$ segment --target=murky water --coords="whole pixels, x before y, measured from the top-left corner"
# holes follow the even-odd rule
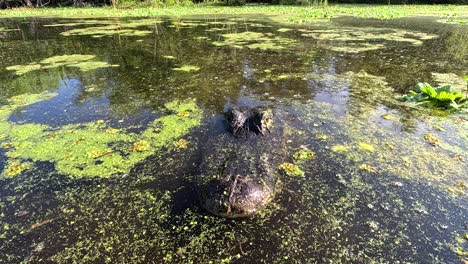
[[[169,19],[33,19],[0,21],[0,127],[2,176],[0,180],[0,259],[3,263],[191,263],[458,263],[468,256],[467,141],[467,122],[465,113],[446,114],[416,108],[399,101],[399,97],[421,81],[437,84],[452,84],[456,89],[467,92],[464,77],[468,64],[468,26],[441,23],[429,18],[386,21],[340,18],[307,26],[284,26],[251,17],[208,17],[201,18]],[[200,168],[224,150],[250,143],[257,142],[252,148],[276,155],[285,162],[296,162],[304,176],[290,177],[280,173],[277,193],[272,203],[259,214],[249,219],[229,220],[212,216],[199,206],[195,185],[208,177]],[[265,106],[273,108],[276,132],[261,139],[238,139],[228,135],[222,113],[231,105],[252,107]],[[302,162],[294,161],[293,154],[303,146],[313,151],[315,158]],[[284,150],[272,149],[268,138],[285,140]]]

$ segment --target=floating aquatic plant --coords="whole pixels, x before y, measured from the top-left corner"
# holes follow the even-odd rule
[[[69,30],[61,33],[61,35],[66,36],[86,35],[91,36],[95,38],[99,38],[107,36],[115,35],[128,36],[145,36],[149,35],[153,33],[153,31],[149,30],[136,29],[139,27],[146,26],[152,26],[162,22],[159,20],[147,19],[145,20],[139,20],[126,22],[124,21],[118,21],[110,24],[106,24],[98,26],[94,26]]]
[[[427,83],[418,83],[416,87],[416,91],[411,91],[406,95],[402,97],[403,101],[416,103],[417,105],[431,107],[435,107],[449,109],[453,109],[457,110],[466,106],[467,98],[461,93],[456,91],[449,85],[442,86],[434,88]]]
[[[229,46],[237,48],[244,48],[244,47],[252,49],[269,50],[277,50],[284,49],[291,45],[295,43],[295,41],[291,39],[286,38],[277,36],[271,33],[267,33],[253,32],[248,31],[240,33],[231,33],[222,35],[224,39],[223,41],[218,41],[212,42],[213,45],[218,46]]]
[[[280,165],[280,170],[284,172],[287,176],[292,176],[296,177],[298,176],[302,177],[304,176],[304,172],[300,169],[298,165],[291,163],[285,162]]]
[[[305,29],[299,30],[304,33],[300,34],[305,37],[309,37],[320,40],[319,45],[328,49],[341,52],[356,53],[365,51],[382,49],[390,45],[394,42],[407,43],[416,46],[421,46],[424,40],[432,39],[438,36],[422,32],[388,28],[378,28],[368,27],[364,28],[344,27],[346,28],[323,29],[309,30]]]
[[[126,173],[138,162],[155,153],[163,147],[172,147],[175,140],[188,132],[191,128],[200,124],[202,113],[193,101],[175,101],[165,104],[169,114],[156,119],[141,133],[130,132],[123,128],[119,129],[110,127],[102,120],[86,123],[66,125],[61,127],[51,127],[46,125],[29,123],[19,124],[9,121],[9,116],[22,107],[51,98],[56,94],[27,94],[11,98],[8,104],[0,108],[0,131],[2,147],[6,152],[6,156],[13,161],[4,171],[4,175],[11,176],[17,175],[27,168],[24,162],[31,161],[44,161],[54,163],[56,170],[60,173],[76,177],[108,177],[117,173]],[[178,114],[188,112],[188,116],[183,117]],[[179,142],[179,147],[184,147],[183,142]]]
[[[200,70],[200,67],[191,65],[183,65],[183,66],[175,68],[172,69],[175,71],[191,72],[195,72]]]
[[[15,75],[22,75],[36,70],[56,68],[59,67],[74,67],[78,68],[82,71],[88,71],[95,70],[99,68],[118,67],[118,65],[112,65],[107,62],[99,61],[95,60],[96,56],[94,55],[71,54],[67,55],[62,55],[50,57],[43,60],[38,63],[32,63],[24,65],[16,65],[5,68],[10,71],[15,71]]]
[[[315,153],[307,148],[303,147],[293,155],[294,160],[298,161],[302,161],[314,159],[315,157]]]
[[[19,29],[10,29],[2,27],[0,27],[0,33],[7,32],[15,31],[19,31]]]

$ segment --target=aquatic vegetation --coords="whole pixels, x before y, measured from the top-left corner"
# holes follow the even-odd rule
[[[183,139],[178,139],[180,140],[177,140],[174,144],[177,149],[184,149],[188,148],[188,146],[189,142],[187,140]]]
[[[176,57],[171,55],[164,55],[163,58],[170,59],[171,60],[176,59]]]
[[[68,20],[60,21],[61,23],[47,24],[43,26],[46,27],[73,27],[85,25],[85,26],[92,25],[106,25],[110,24],[119,23],[118,22],[114,20],[102,19],[85,19],[83,20]]]
[[[323,134],[317,134],[316,133],[315,138],[321,140],[325,140],[329,139],[329,135]]]
[[[32,164],[29,162],[23,162],[16,160],[9,160],[2,174],[8,177],[16,176],[24,171],[32,168]]]
[[[139,27],[149,26],[153,26],[162,22],[163,21],[151,19],[141,19],[143,20],[125,21],[116,21],[113,23],[106,24],[98,26],[94,26],[81,28],[72,29],[61,33],[61,35],[66,36],[88,35],[94,38],[100,38],[113,35],[128,36],[145,36],[149,35],[154,32],[150,30],[136,29]]]
[[[321,47],[336,51],[342,52],[357,53],[366,51],[382,49],[391,46],[393,42],[406,43],[416,46],[421,46],[424,40],[435,39],[437,35],[422,32],[388,28],[377,28],[368,27],[364,28],[344,28],[328,29],[306,30],[302,30],[302,36],[316,39]]]
[[[146,36],[152,34],[153,32],[148,30],[144,30],[130,29],[122,28],[118,26],[110,25],[111,26],[91,27],[75,29],[67,31],[60,33],[64,36],[88,35],[94,38],[100,38],[113,35],[128,36]]]
[[[385,114],[381,116],[383,117],[381,118],[388,120],[394,121],[398,121],[401,119],[398,116],[390,114]]]
[[[175,68],[173,68],[174,71],[191,72],[196,72],[200,70],[200,67],[192,65],[183,65],[183,66]]]
[[[427,134],[425,134],[423,138],[432,145],[435,146],[439,145],[440,143],[440,139],[433,134],[429,133]]]
[[[443,19],[437,20],[442,23],[453,24],[462,24],[460,25],[468,24],[468,19],[464,18],[450,18],[446,19]]]
[[[467,98],[462,93],[455,91],[450,85],[442,86],[434,88],[427,83],[418,83],[416,86],[416,91],[410,91],[410,93],[402,97],[403,101],[415,103],[419,106],[434,107],[457,110],[466,106]]]
[[[4,135],[3,144],[8,144],[6,156],[13,157],[19,162],[31,160],[54,162],[57,172],[75,177],[108,177],[114,174],[127,172],[138,162],[155,153],[164,146],[170,147],[172,142],[179,137],[187,133],[193,127],[199,125],[202,114],[193,101],[181,102],[174,101],[166,104],[166,108],[171,113],[155,120],[140,134],[131,133],[123,129],[116,129],[107,126],[103,120],[87,123],[67,125],[57,128],[53,128],[45,125],[35,124],[18,124],[8,121],[10,114],[23,106],[51,98],[53,94],[27,94],[10,99],[10,104],[0,108],[0,134]],[[190,115],[182,117],[178,114],[189,111]],[[21,172],[18,166],[13,167],[15,172]]]
[[[302,177],[304,176],[304,172],[299,168],[299,166],[293,163],[291,163],[285,162],[280,165],[279,169],[283,172],[288,176],[295,177]]]
[[[11,71],[15,71],[15,75],[22,75],[34,71],[44,69],[48,69],[60,67],[74,67],[78,68],[82,71],[90,71],[95,70],[101,68],[114,67],[118,67],[118,65],[112,65],[106,62],[98,61],[95,60],[96,56],[94,55],[71,54],[67,55],[63,55],[55,56],[44,59],[38,63],[32,63],[24,65],[20,65],[10,66],[5,69]]]
[[[374,152],[375,150],[374,146],[370,144],[363,142],[359,142],[357,143],[359,148],[359,149],[370,152]]]
[[[312,151],[304,147],[303,146],[300,150],[295,153],[294,153],[293,157],[295,161],[299,162],[307,160],[310,160],[315,158],[315,153]]]
[[[455,91],[462,92],[460,93],[468,91],[468,84],[466,78],[463,78],[453,73],[437,73],[433,72],[432,74],[431,72],[432,77],[436,83],[437,85],[442,86],[450,85]]]
[[[20,29],[13,29],[9,28],[11,29],[8,28],[0,27],[0,33],[7,32],[17,31]]]
[[[235,8],[235,14],[252,14],[256,17],[249,17],[233,18],[232,21],[254,21],[261,14],[278,22],[294,24],[315,23],[320,19],[343,16],[350,16],[381,19],[387,20],[400,18],[402,17],[428,15],[432,16],[457,18],[464,15],[466,11],[463,6],[445,5],[357,5],[335,4],[322,8],[314,6],[254,5],[248,5]],[[45,8],[41,9],[33,8],[18,8],[6,10],[0,14],[3,17],[32,17],[36,16],[61,17],[101,17],[105,18],[112,17],[150,17],[191,15],[210,14],[233,14],[233,7],[219,5],[215,3],[203,3],[205,4],[187,7],[183,5],[169,6],[162,8],[159,6],[150,7],[146,6],[142,7],[126,8],[98,8],[94,7],[72,8],[63,7],[61,8]]]
[[[334,152],[345,152],[350,150],[351,148],[350,146],[344,145],[335,145],[331,147],[331,150]]]
[[[289,47],[295,43],[294,40],[277,36],[271,33],[267,33],[253,32],[248,31],[240,33],[231,33],[221,35],[225,39],[222,41],[216,41],[212,42],[213,45],[218,46],[228,46],[236,48],[244,48],[266,50],[280,50]]]

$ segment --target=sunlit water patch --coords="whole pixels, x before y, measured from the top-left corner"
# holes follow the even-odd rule
[[[398,100],[419,82],[451,86],[466,94],[468,28],[462,24],[441,23],[431,18],[384,21],[342,18],[307,26],[278,25],[259,19],[214,16],[208,19],[37,19],[0,21],[0,139],[1,143],[0,162],[0,261],[7,263],[152,263],[340,263],[403,263],[455,263],[466,260],[468,248],[467,229],[468,201],[466,111],[450,112],[423,108]],[[278,181],[275,196],[269,206],[251,219],[229,220],[209,215],[200,205],[196,186],[214,177],[221,167],[215,165],[233,153],[239,163],[257,153],[269,153]],[[231,106],[272,108],[274,116],[273,133],[261,138],[238,139],[229,135],[222,112]]]

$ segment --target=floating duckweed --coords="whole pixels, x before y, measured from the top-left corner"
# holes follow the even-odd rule
[[[172,69],[176,71],[191,72],[195,72],[200,70],[200,67],[191,65],[183,65],[182,67],[174,68]]]
[[[359,167],[360,170],[363,170],[370,173],[374,173],[378,171],[372,166],[368,164],[361,164]]]
[[[395,121],[399,121],[400,119],[399,117],[391,114],[385,114],[381,116],[383,117],[381,118],[388,120]]]
[[[424,135],[424,139],[431,144],[431,145],[436,146],[440,144],[440,139],[433,134],[429,133]]]
[[[428,40],[438,37],[436,35],[415,31],[410,31],[398,29],[386,28],[376,28],[368,27],[366,28],[347,28],[329,29],[303,30],[302,36],[309,37],[323,41],[318,43],[323,47],[332,50],[342,52],[356,53],[371,50],[375,50],[384,48],[388,46],[393,42],[403,42],[411,44],[415,46],[420,46],[423,44],[423,40]]]
[[[148,20],[141,20],[126,22],[118,22],[107,25],[96,26],[74,29],[60,33],[64,36],[89,35],[95,38],[99,38],[103,37],[117,34],[123,36],[145,36],[149,35],[153,33],[153,31],[147,30],[140,30],[135,28],[146,26],[151,26],[162,22],[158,20],[146,19]]]
[[[312,151],[306,148],[301,148],[300,150],[296,152],[293,156],[294,160],[298,161],[302,161],[314,159],[315,157],[315,153]]]
[[[326,140],[330,137],[328,135],[324,134],[316,134],[315,137],[317,139],[322,140]]]
[[[183,117],[189,117],[190,115],[190,113],[186,111],[178,113],[178,116]]]
[[[431,74],[437,85],[441,86],[450,85],[455,91],[462,92],[466,92],[468,88],[467,85],[467,81],[464,80],[464,78],[457,75],[453,73],[431,73]]]
[[[304,173],[296,164],[290,163],[285,162],[280,165],[280,170],[284,172],[287,176],[292,176],[296,177],[298,176],[303,177],[304,175]]]
[[[170,59],[171,60],[176,59],[176,57],[171,55],[164,55],[163,58]]]
[[[27,73],[33,71],[41,69],[41,65],[40,64],[30,63],[32,64],[20,65],[10,66],[6,68],[7,70],[14,71],[16,75],[22,75]]]
[[[363,142],[359,142],[357,143],[359,148],[359,149],[370,152],[374,152],[375,150],[374,146],[370,144]]]
[[[0,33],[7,32],[15,31],[19,31],[19,29],[10,29],[2,27],[0,27]]]
[[[106,25],[116,23],[116,21],[108,20],[95,20],[88,19],[84,20],[68,21],[67,21],[63,23],[59,23],[51,24],[44,25],[44,27],[74,27],[84,25]]]
[[[331,150],[334,152],[345,152],[351,149],[351,147],[346,145],[335,145],[331,147]]]
[[[32,164],[28,162],[23,162],[16,160],[9,160],[4,170],[3,174],[9,177],[10,177],[18,175],[24,171],[32,168]]]
[[[146,30],[126,29],[122,29],[118,27],[112,26],[108,26],[106,27],[91,27],[79,29],[75,29],[61,33],[63,36],[86,35],[90,35],[94,38],[99,38],[111,35],[132,36],[145,36],[149,35],[154,32]]]
[[[87,152],[87,157],[92,159],[96,159],[104,156],[107,155],[111,154],[113,152],[112,149],[108,148],[104,149],[100,149]]]
[[[179,139],[179,140],[174,143],[174,144],[176,147],[176,148],[180,149],[184,149],[188,148],[188,144],[189,142],[187,140],[183,139]]]
[[[149,142],[144,140],[140,140],[136,142],[131,146],[130,151],[134,152],[138,152],[149,151],[151,146]]]
[[[223,41],[218,41],[212,42],[213,45],[218,46],[229,46],[237,48],[242,48],[246,47],[251,49],[270,50],[277,50],[284,49],[296,42],[294,40],[277,36],[271,33],[267,33],[253,32],[246,31],[241,33],[231,33],[222,35],[224,39]]]
[[[22,75],[32,71],[43,69],[47,69],[61,67],[76,67],[83,71],[88,71],[95,70],[99,68],[116,67],[119,65],[112,65],[108,63],[94,60],[96,56],[94,55],[71,54],[69,55],[63,55],[50,57],[43,60],[38,63],[32,63],[24,65],[20,65],[10,66],[6,68],[7,70],[14,71],[16,75]]]
[[[286,28],[281,28],[276,31],[281,32],[286,32],[291,31],[294,29]]]
[[[7,157],[13,157],[20,162],[29,160],[54,162],[57,172],[75,177],[108,177],[116,173],[126,173],[138,162],[153,154],[164,146],[171,146],[171,142],[188,132],[191,128],[200,124],[202,113],[193,101],[174,101],[166,104],[166,108],[173,113],[159,118],[149,124],[147,129],[139,134],[129,132],[125,129],[110,128],[101,120],[94,122],[68,125],[57,128],[53,128],[46,125],[34,124],[18,124],[8,121],[10,114],[23,106],[51,98],[52,94],[27,94],[9,99],[10,103],[0,108],[0,134],[6,135],[1,145],[9,147],[6,153]],[[189,117],[180,117],[179,112],[190,112]]]

